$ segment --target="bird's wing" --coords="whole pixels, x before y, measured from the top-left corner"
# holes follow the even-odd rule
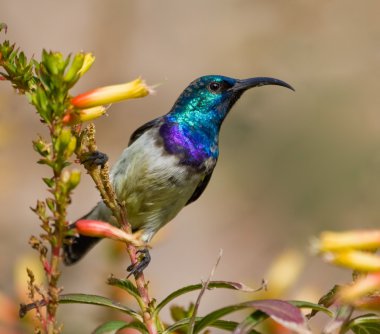
[[[143,133],[159,124],[161,120],[161,118],[156,118],[146,123],[135,130],[132,134],[129,141],[128,146],[130,145],[140,137]]]
[[[213,171],[213,167],[205,176],[201,182],[200,182],[192,195],[185,205],[187,205],[197,200],[201,195],[204,191],[208,184],[211,178]]]

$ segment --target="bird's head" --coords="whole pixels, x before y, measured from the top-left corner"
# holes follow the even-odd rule
[[[245,79],[242,80],[218,75],[210,75],[201,77],[190,83],[177,100],[170,112],[164,116],[164,121],[159,130],[166,149],[169,153],[179,155],[183,164],[190,165],[200,168],[204,168],[205,161],[211,158],[215,161],[218,156],[218,139],[220,127],[223,121],[231,108],[243,93],[250,88],[266,85],[277,85],[293,89],[289,84],[277,79],[265,77],[260,77]]]
[[[257,77],[246,79],[236,79],[219,75],[207,75],[199,78],[190,83],[180,96],[171,110],[170,114],[174,114],[189,121],[197,121],[202,123],[209,122],[220,125],[223,120],[226,116],[231,108],[244,92],[250,88],[268,85],[276,85],[285,87],[294,90],[290,85],[283,81],[278,79],[266,77]]]

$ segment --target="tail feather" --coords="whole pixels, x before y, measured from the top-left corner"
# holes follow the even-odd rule
[[[89,251],[101,240],[101,238],[86,236],[81,235],[79,236],[68,237],[67,244],[64,245],[64,251],[63,260],[66,265],[70,265],[74,264],[78,261]]]

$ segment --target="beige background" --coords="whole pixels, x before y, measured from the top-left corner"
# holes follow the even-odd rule
[[[296,87],[296,93],[277,87],[267,87],[250,91],[244,95],[224,123],[220,140],[220,160],[209,186],[199,201],[188,207],[157,236],[152,253],[153,260],[147,272],[153,293],[159,300],[175,288],[205,279],[221,247],[225,252],[215,278],[242,281],[256,286],[277,256],[288,248],[296,248],[307,257],[307,265],[289,297],[299,296],[306,288],[317,296],[335,283],[350,280],[349,272],[331,268],[309,254],[309,240],[321,230],[372,227],[379,223],[380,167],[380,97],[379,90],[380,60],[380,5],[378,1],[357,2],[353,0],[321,1],[291,0],[287,1],[229,0],[158,1],[150,0],[130,1],[124,0],[42,1],[0,0],[0,20],[9,24],[7,38],[17,43],[29,57],[33,55],[38,59],[42,48],[62,51],[66,54],[81,50],[92,51],[97,59],[92,69],[75,88],[73,94],[98,86],[128,81],[140,75],[150,84],[162,83],[154,97],[113,105],[108,116],[96,121],[99,148],[109,154],[111,163],[120,154],[132,131],[143,123],[168,111],[184,87],[196,77],[206,74],[221,74],[241,78],[260,75],[278,77]],[[37,133],[45,134],[45,130],[24,97],[16,96],[7,82],[0,82],[0,194],[1,205],[0,250],[0,289],[17,300],[13,281],[15,265],[30,252],[27,242],[29,235],[39,233],[37,219],[29,209],[37,199],[47,195],[41,177],[49,175],[46,168],[36,164],[37,154],[32,150],[31,141]],[[110,272],[123,276],[128,260],[112,262],[104,245],[96,248],[81,264],[63,270],[63,284],[66,292],[104,292],[104,281]],[[64,325],[69,334],[79,322],[84,334],[101,322],[103,310],[85,306],[63,306],[60,314],[71,320]],[[88,177],[83,174],[83,181],[75,193],[68,217],[74,219],[89,210],[99,197]],[[204,299],[201,312],[234,299],[232,293],[212,291]]]

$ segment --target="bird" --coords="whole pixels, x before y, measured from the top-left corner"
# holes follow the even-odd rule
[[[119,201],[125,204],[128,221],[131,225],[133,232],[139,231],[143,242],[148,243],[159,230],[170,221],[186,206],[197,200],[202,194],[209,183],[219,156],[219,135],[222,123],[235,103],[247,89],[268,85],[275,85],[294,90],[292,86],[281,80],[269,77],[254,77],[246,79],[237,79],[220,75],[205,75],[191,82],[180,95],[169,112],[144,124],[132,133],[128,144],[110,171],[110,180]],[[80,260],[101,238],[74,234],[64,246],[63,258],[66,265],[73,264]],[[100,201],[83,219],[97,220],[117,224],[105,202]],[[150,255],[147,249],[139,250],[143,255],[138,263],[129,266],[127,270],[137,278],[150,262]],[[97,151],[94,159],[103,163],[108,158]],[[76,228],[74,221],[69,228]]]

